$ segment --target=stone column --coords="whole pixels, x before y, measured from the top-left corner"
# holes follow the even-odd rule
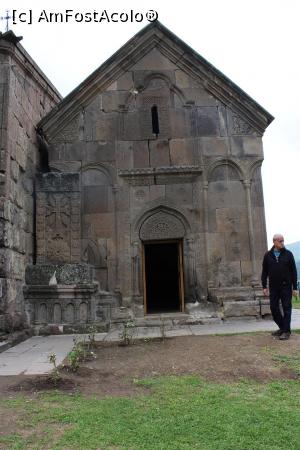
[[[119,238],[118,233],[117,212],[117,195],[119,190],[119,186],[113,186],[112,189],[114,199],[113,203],[114,211],[114,229],[115,251],[114,263],[115,277],[115,292],[120,292],[119,268],[119,261],[118,257],[119,253],[118,248],[119,248],[118,241]]]
[[[258,281],[256,274],[255,251],[253,221],[252,217],[251,194],[251,181],[246,179],[247,180],[243,180],[243,183],[246,195],[247,212],[248,220],[249,239],[250,251],[251,264],[252,272],[252,277],[251,282],[252,286],[256,286],[259,284]]]
[[[189,290],[189,296],[192,300],[196,300],[195,293],[196,284],[195,269],[194,245],[194,241],[192,238],[188,238],[187,240],[188,256],[188,270]]]
[[[203,181],[203,195],[204,225],[205,245],[206,267],[206,272],[207,284],[208,288],[214,287],[213,286],[213,285],[210,274],[210,268],[209,247],[209,230],[208,209],[208,188],[209,184],[208,181]]]
[[[133,244],[132,266],[132,288],[133,296],[136,297],[140,296],[139,281],[140,264],[139,251],[139,241],[134,241]]]

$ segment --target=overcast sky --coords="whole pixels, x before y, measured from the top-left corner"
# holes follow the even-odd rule
[[[299,54],[300,32],[300,2],[296,0],[225,0],[204,0],[168,3],[161,0],[117,1],[74,0],[70,1],[44,0],[37,7],[37,2],[20,0],[3,0],[1,4],[0,16],[5,15],[6,8],[15,8],[18,15],[32,10],[33,24],[19,23],[9,26],[16,34],[23,36],[22,44],[64,97],[139,30],[149,23],[145,18],[143,22],[95,23],[54,23],[38,22],[39,17],[45,17],[41,11],[57,13],[70,9],[75,13],[92,13],[106,10],[108,14],[133,11],[145,14],[149,10],[157,11],[159,20],[168,28],[228,77],[276,118],[263,135],[264,148],[263,179],[268,241],[270,246],[273,233],[281,232],[288,244],[300,240],[300,201],[299,190],[300,152],[299,148],[300,136],[300,63]],[[0,30],[5,31],[5,25],[2,21]],[[25,20],[25,15],[20,17]]]

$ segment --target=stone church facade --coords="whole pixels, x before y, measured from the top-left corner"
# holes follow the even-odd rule
[[[40,156],[30,171],[22,172],[24,180],[34,186],[28,195],[34,207],[29,213],[29,246],[23,255],[19,287],[20,307],[31,325],[54,324],[75,329],[91,324],[104,327],[133,318],[141,321],[159,314],[186,323],[242,316],[261,317],[269,311],[262,297],[259,279],[262,256],[266,249],[266,235],[262,186],[260,169],[263,159],[262,135],[273,117],[227,78],[161,24],[156,22],[145,27],[62,101],[49,81],[46,90],[47,108],[35,115],[33,126],[37,131],[31,153]],[[11,43],[14,48],[21,48],[19,43]],[[10,221],[5,217],[1,224]],[[4,251],[9,250],[4,241]]]

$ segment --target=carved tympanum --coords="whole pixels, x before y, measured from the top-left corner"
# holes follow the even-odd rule
[[[181,238],[185,235],[185,228],[183,224],[177,217],[172,214],[161,211],[154,214],[144,221],[140,229],[140,238],[145,241],[146,240],[176,239]]]

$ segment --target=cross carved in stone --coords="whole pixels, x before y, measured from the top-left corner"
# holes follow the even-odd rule
[[[45,216],[46,216],[47,225],[56,229],[61,228],[61,224],[66,227],[70,224],[70,200],[68,196],[62,195],[49,195],[47,205],[46,212]]]

